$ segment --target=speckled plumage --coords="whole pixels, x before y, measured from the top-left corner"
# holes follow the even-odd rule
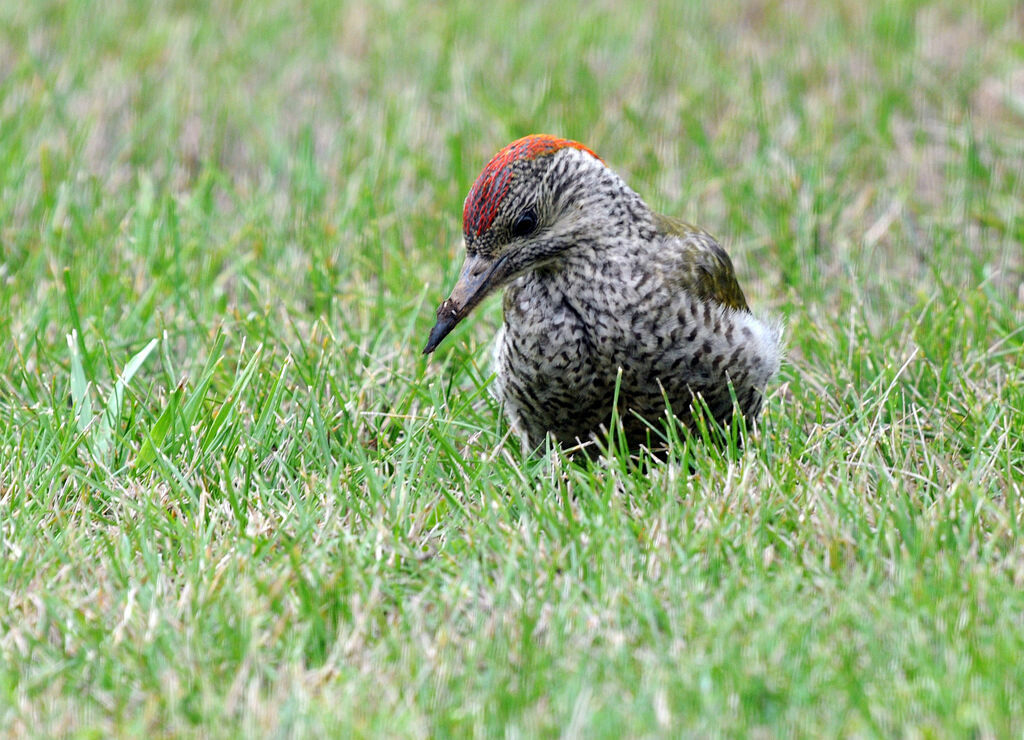
[[[684,222],[653,213],[640,197],[585,146],[548,136],[533,136],[513,142],[492,159],[472,188],[464,210],[465,267],[449,299],[442,304],[425,352],[430,352],[487,294],[504,286],[504,323],[496,338],[494,395],[502,402],[512,425],[530,448],[541,445],[547,432],[564,445],[586,440],[608,425],[620,370],[619,414],[631,445],[647,440],[648,426],[664,418],[666,398],[676,416],[688,424],[694,394],[700,394],[716,421],[727,424],[735,405],[748,420],[758,417],[765,387],[780,367],[780,326],[752,316],[726,253],[709,234]]]

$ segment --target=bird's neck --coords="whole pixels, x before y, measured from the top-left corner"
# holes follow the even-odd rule
[[[576,225],[576,242],[592,241],[618,245],[624,242],[649,241],[654,239],[656,232],[655,217],[652,211],[643,200],[618,174],[601,164],[595,165],[592,161],[585,164],[577,179],[577,186],[573,200],[581,216]]]
[[[543,263],[521,276],[513,287],[515,293],[522,291],[552,301],[584,295],[599,296],[614,296],[621,292],[624,285],[635,283],[646,265],[650,264],[657,249],[657,231],[654,214],[637,194],[626,187],[612,203],[606,200],[600,206],[605,209],[600,219],[590,219],[586,229],[581,229],[568,240],[572,245],[547,262]],[[615,300],[605,301],[610,307]],[[604,306],[600,300],[595,305]]]
[[[612,263],[633,261],[642,263],[644,254],[655,248],[657,234],[656,217],[641,197],[612,172],[605,170],[606,175],[597,182],[595,188],[582,196],[581,211],[589,214],[565,240],[573,245],[560,256],[563,267],[592,267],[596,281],[614,280],[614,270],[602,269]]]

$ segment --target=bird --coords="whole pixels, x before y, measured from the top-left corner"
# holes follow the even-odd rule
[[[526,449],[538,450],[549,437],[564,448],[591,445],[618,420],[630,449],[652,444],[652,434],[668,411],[693,432],[700,398],[704,412],[725,430],[738,410],[748,426],[760,416],[766,387],[780,368],[782,324],[775,318],[754,316],[740,287],[731,258],[710,233],[679,219],[657,214],[594,151],[579,142],[547,134],[533,134],[509,143],[490,159],[470,189],[463,208],[464,263],[449,297],[440,304],[423,354],[429,354],[488,295],[503,290],[503,321],[494,341],[492,392]]]

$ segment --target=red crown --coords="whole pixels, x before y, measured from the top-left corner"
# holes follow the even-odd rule
[[[480,235],[490,227],[497,213],[499,205],[509,190],[514,162],[521,160],[531,160],[554,153],[565,148],[575,148],[586,152],[599,159],[589,148],[577,142],[544,134],[536,134],[524,137],[509,144],[499,151],[486,165],[467,196],[464,206],[463,220],[464,232],[468,235]]]

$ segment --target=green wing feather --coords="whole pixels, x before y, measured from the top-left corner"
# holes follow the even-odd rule
[[[701,229],[680,219],[655,214],[655,226],[662,235],[678,237],[674,242],[680,250],[679,260],[674,265],[680,287],[688,290],[703,299],[713,301],[738,310],[749,310],[745,297],[737,281],[733,265],[728,255],[715,239]]]

